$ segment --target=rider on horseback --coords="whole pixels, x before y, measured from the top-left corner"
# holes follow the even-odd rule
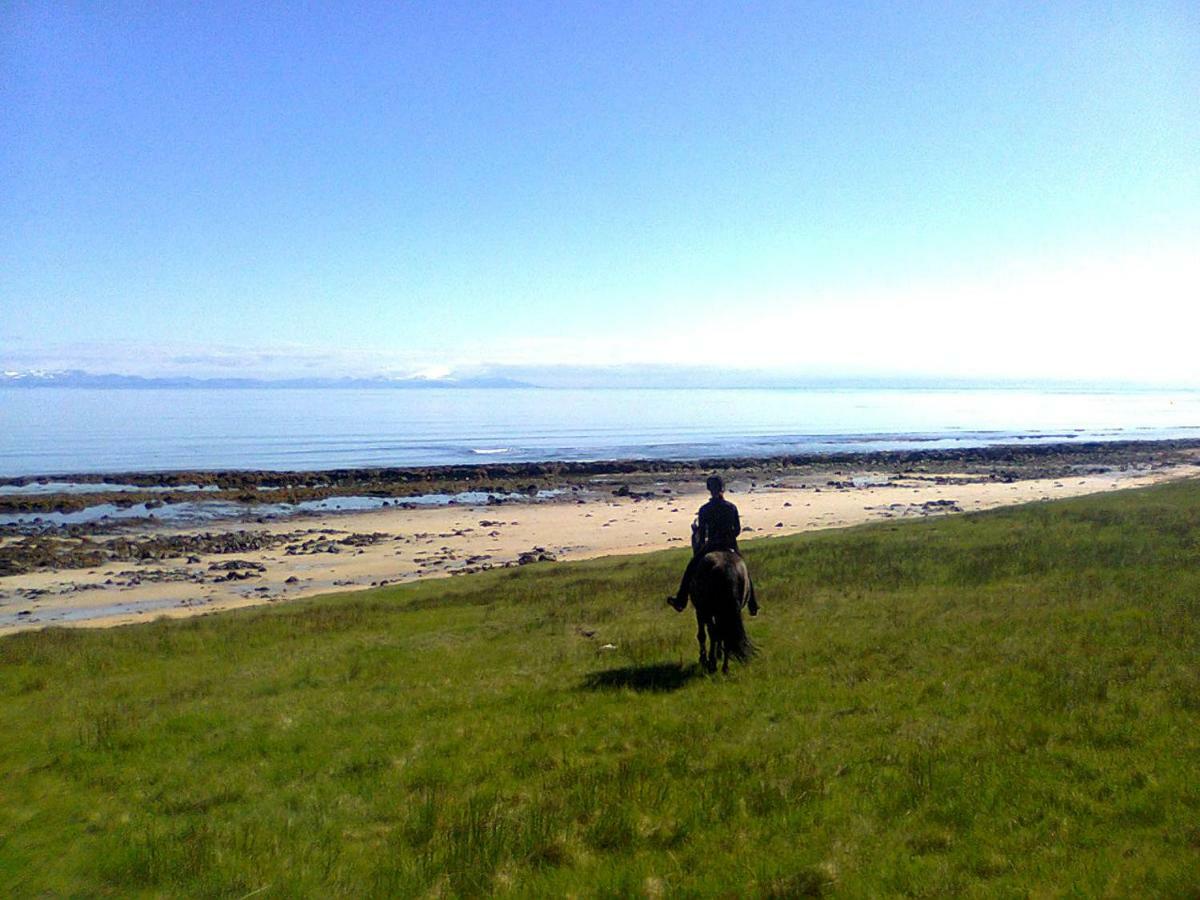
[[[668,598],[667,602],[679,613],[686,609],[691,580],[699,561],[709,552],[720,550],[738,552],[737,537],[741,530],[738,511],[735,505],[724,498],[724,482],[721,476],[714,474],[707,479],[706,485],[712,498],[700,508],[693,530],[692,542],[693,556],[686,569],[677,595]],[[748,608],[751,616],[757,615],[758,606],[751,587]]]

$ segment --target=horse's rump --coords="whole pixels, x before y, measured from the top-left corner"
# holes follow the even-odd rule
[[[750,598],[751,584],[744,561],[737,552],[720,550],[709,552],[702,557],[693,581],[692,598],[698,614],[712,623],[715,637],[723,644],[728,655],[744,661],[754,654],[755,648],[745,632],[741,611]]]

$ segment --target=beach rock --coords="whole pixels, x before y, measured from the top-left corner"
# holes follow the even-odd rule
[[[235,559],[231,560],[211,563],[208,568],[209,571],[231,571],[241,569],[246,569],[259,572],[266,572],[266,566],[256,562]]]
[[[372,533],[353,533],[337,542],[342,545],[357,547],[370,546],[383,541],[390,539],[391,535],[381,532],[376,532]]]

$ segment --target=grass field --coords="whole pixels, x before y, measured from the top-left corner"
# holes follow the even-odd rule
[[[752,542],[745,548],[766,611],[748,626],[762,654],[726,677],[697,671],[694,620],[663,605],[685,560],[681,553],[535,566],[209,617],[102,631],[52,630],[0,639],[0,893],[4,896],[456,896],[485,894],[611,896],[1197,896],[1200,892],[1200,482],[988,513]]]

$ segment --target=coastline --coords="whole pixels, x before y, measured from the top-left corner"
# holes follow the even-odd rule
[[[715,470],[761,478],[775,474],[798,475],[843,469],[987,472],[999,477],[1041,473],[1045,478],[1070,474],[1081,464],[1116,466],[1164,462],[1200,450],[1200,439],[997,444],[966,448],[858,451],[757,456],[710,456],[693,459],[602,459],[591,461],[481,462],[477,464],[394,467],[365,467],[288,471],[240,469],[57,473],[0,477],[0,519],[6,514],[67,513],[102,503],[125,509],[142,503],[154,508],[197,501],[242,504],[252,516],[254,507],[304,503],[340,497],[371,497],[400,502],[431,496],[450,496],[466,492],[510,496],[534,495],[539,491],[578,491],[595,479],[618,478],[638,483],[691,478]],[[60,484],[87,490],[54,490]]]
[[[443,491],[466,484],[489,487],[499,481],[527,482],[517,488],[559,491],[549,499],[418,507],[401,504],[370,511],[214,521],[196,527],[141,520],[19,534],[11,530],[0,538],[0,603],[0,635],[50,626],[113,626],[166,616],[174,618],[494,568],[641,553],[686,546],[690,522],[705,495],[702,480],[713,469],[726,473],[732,499],[740,508],[747,541],[871,522],[953,514],[1140,486],[1200,475],[1200,440],[1108,445],[1007,446],[962,450],[725,460],[556,463],[388,471],[411,479],[392,478],[397,488],[434,485]],[[337,473],[286,473],[295,480],[321,478],[331,490],[358,490],[361,483]],[[176,480],[195,473],[142,474],[138,478]],[[240,478],[277,478],[280,473],[241,473]],[[746,554],[753,566],[753,543]]]

